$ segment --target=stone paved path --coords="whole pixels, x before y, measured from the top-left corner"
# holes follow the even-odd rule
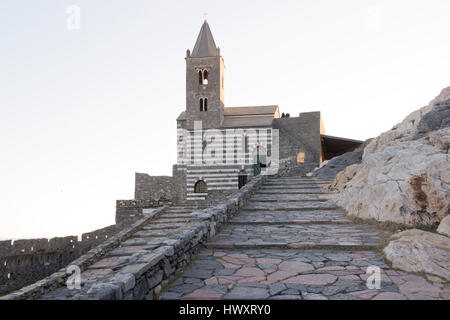
[[[365,226],[353,224],[327,200],[329,195],[321,191],[320,187],[329,181],[290,177],[269,179],[225,229],[207,243],[207,247],[201,251],[198,257],[161,295],[160,299],[364,299],[450,299],[450,286],[436,279],[432,282],[421,276],[391,269],[377,252],[380,239],[379,235]],[[382,269],[381,290],[369,290],[366,285],[367,266],[378,266]],[[142,237],[146,238],[146,233],[142,231]]]

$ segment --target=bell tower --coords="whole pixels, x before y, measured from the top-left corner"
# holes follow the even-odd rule
[[[191,53],[189,48],[186,53],[186,115],[185,117],[187,129],[192,129],[194,125],[194,121],[202,120],[203,129],[220,128],[223,122],[224,116],[224,71],[225,67],[223,58],[220,55],[220,50],[216,45],[209,26],[206,19],[202,26],[194,47]]]

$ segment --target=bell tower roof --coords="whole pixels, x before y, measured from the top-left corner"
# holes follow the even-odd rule
[[[208,23],[206,20],[205,20],[202,26],[194,47],[191,54],[191,57],[209,57],[220,56],[220,52],[216,45]]]

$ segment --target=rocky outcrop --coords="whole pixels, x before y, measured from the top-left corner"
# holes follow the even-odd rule
[[[438,233],[445,235],[449,237],[450,237],[450,215],[448,215],[442,220],[437,230]]]
[[[446,89],[431,103],[436,104],[425,107],[412,113],[401,123],[371,141],[364,150],[361,164],[352,165],[339,173],[331,187],[340,191],[335,197],[336,204],[346,210],[348,214],[363,218],[373,218],[379,221],[391,221],[414,226],[422,224],[431,225],[437,225],[449,212],[450,159],[448,152],[450,144],[450,90]]]
[[[330,160],[324,165],[313,172],[311,176],[318,178],[323,178],[334,179],[339,172],[343,170],[350,165],[357,164],[361,163],[364,149],[362,147],[350,152],[348,152],[340,156],[334,158]]]
[[[411,229],[397,234],[392,237],[392,240],[384,250],[387,259],[391,261],[393,267],[399,269],[410,272],[424,272],[428,274],[434,275],[450,281],[450,238],[442,235],[415,229]]]
[[[428,104],[432,106],[442,104],[443,101],[450,99],[450,87],[445,87],[447,88],[442,89],[441,93],[434,99]]]
[[[388,131],[383,133],[371,141],[364,150],[363,159],[370,154],[382,151],[386,147],[393,143],[397,143],[410,138],[420,132],[422,134],[445,127],[443,126],[432,125],[430,126],[426,125],[431,122],[426,119],[445,117],[445,112],[441,113],[443,108],[448,110],[450,103],[450,87],[449,87],[442,90],[439,96],[432,100],[429,105],[413,112],[409,115],[401,122]],[[434,112],[426,116],[424,116],[431,111]],[[448,120],[442,123],[448,125]]]

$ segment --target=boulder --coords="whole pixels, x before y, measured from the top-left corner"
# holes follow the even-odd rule
[[[400,269],[409,272],[424,272],[428,274],[434,275],[450,281],[450,238],[445,236],[416,229],[412,229],[394,235],[388,245],[384,250],[386,257],[392,264],[393,268]]]
[[[428,134],[420,139],[394,143],[380,151],[371,154],[366,157],[361,165],[354,165],[347,168],[338,175],[332,186],[341,192],[334,196],[335,203],[346,210],[348,214],[363,218],[373,218],[379,221],[390,221],[410,225],[437,225],[448,212],[450,199],[449,187],[450,179],[450,161],[447,152],[450,140],[450,128],[445,128]]]
[[[341,191],[347,187],[347,183],[354,178],[359,171],[361,167],[361,166],[357,164],[354,164],[347,167],[343,170],[338,173],[335,179],[331,185],[330,189]]]
[[[431,110],[422,117],[419,123],[417,130],[418,131],[417,138],[421,137],[425,134],[429,132],[445,128],[450,126],[450,99],[443,101],[440,105],[434,106]]]
[[[443,89],[442,90],[438,96],[429,103],[429,105],[433,106],[442,104],[443,101],[450,99],[450,87],[447,87]]]
[[[336,203],[350,214],[362,218],[373,218],[379,221],[391,221],[414,226],[422,224],[431,225],[437,225],[449,213],[450,194],[449,190],[450,178],[450,160],[448,152],[450,145],[450,87],[442,91],[441,95],[432,101],[435,105],[422,108],[409,115],[403,122],[369,142],[363,152],[361,164],[355,164],[347,167],[337,174],[335,181],[331,184],[331,188],[342,192],[333,197]]]
[[[350,165],[357,164],[361,163],[362,159],[363,152],[364,148],[359,148],[351,152],[348,152],[340,156],[338,156],[330,160],[324,165],[312,173],[312,177],[323,178],[335,178],[338,173],[343,170]]]
[[[437,230],[438,233],[445,235],[450,237],[450,215],[447,215],[441,222]]]

